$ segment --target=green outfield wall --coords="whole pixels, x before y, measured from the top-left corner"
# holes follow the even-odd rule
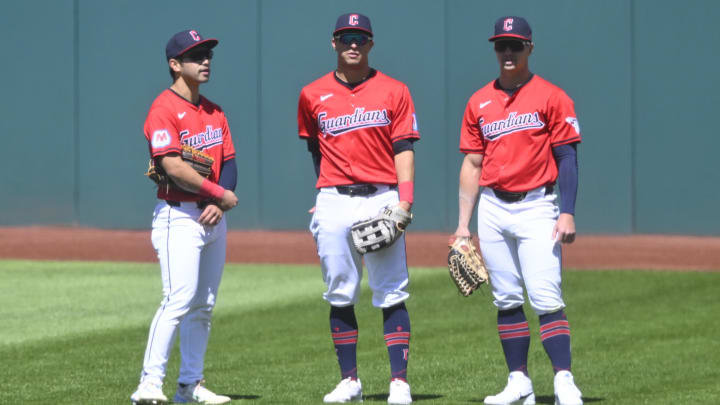
[[[522,15],[533,25],[535,45],[530,69],[565,89],[575,101],[584,140],[579,149],[580,182],[576,222],[580,233],[656,233],[720,235],[720,166],[718,159],[720,136],[714,124],[714,110],[720,106],[719,41],[720,2],[713,0],[553,1],[410,0],[316,1],[262,0],[188,1],[2,0],[0,22],[6,55],[1,70],[5,91],[1,101],[0,126],[5,145],[1,180],[0,225],[75,225],[108,228],[148,228],[155,200],[153,184],[144,177],[149,152],[141,128],[152,99],[170,84],[164,53],[165,43],[173,33],[190,28],[219,39],[211,80],[201,91],[226,110],[237,151],[239,206],[228,215],[233,229],[305,229],[310,219],[307,210],[314,205],[314,173],[309,155],[296,134],[296,105],[301,87],[335,67],[335,57],[329,42],[336,15],[354,10],[371,16],[376,44],[370,55],[371,65],[406,83],[414,97],[422,140],[416,144],[416,196],[414,229],[450,231],[456,227],[458,174],[462,156],[458,151],[460,122],[467,99],[474,91],[497,76],[498,69],[489,38],[495,19],[503,15]]]

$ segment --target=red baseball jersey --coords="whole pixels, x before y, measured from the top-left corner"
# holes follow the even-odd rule
[[[211,174],[209,180],[217,183],[219,179],[221,166],[224,161],[234,158],[235,151],[226,117],[221,108],[201,95],[199,105],[194,105],[170,89],[165,89],[154,101],[150,108],[144,127],[144,134],[149,144],[150,154],[153,159],[173,152],[180,153],[183,144],[188,145],[200,150],[214,158]],[[179,201],[198,201],[204,198],[196,194],[173,189],[167,191],[163,188],[159,188],[156,196],[160,199]]]
[[[581,141],[580,130],[572,99],[563,90],[535,74],[532,79],[511,96],[496,86],[496,81],[491,82],[473,94],[467,103],[461,130],[460,151],[466,154],[475,153],[484,155],[479,184],[507,191],[524,192],[556,181],[558,169],[552,153],[552,147]]]
[[[332,71],[306,86],[301,91],[298,108],[298,135],[303,139],[318,138],[321,156],[320,171],[316,188],[362,183],[397,184],[392,143],[404,139],[419,139],[413,101],[406,85],[376,70],[376,74],[351,90],[337,79]]]

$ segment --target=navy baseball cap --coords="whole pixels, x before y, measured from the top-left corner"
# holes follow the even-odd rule
[[[212,38],[205,39],[195,30],[186,30],[177,33],[169,40],[166,46],[166,56],[168,60],[179,56],[193,48],[205,44],[210,49],[216,46],[220,42],[216,39]]]
[[[338,17],[333,34],[334,37],[339,32],[345,30],[357,30],[365,32],[372,37],[373,35],[370,20],[367,16],[357,13],[347,13],[349,14],[344,14]]]
[[[532,41],[532,31],[528,22],[524,18],[515,16],[506,16],[498,19],[495,24],[494,29],[494,35],[488,39],[491,42],[501,38],[516,39],[528,41]]]

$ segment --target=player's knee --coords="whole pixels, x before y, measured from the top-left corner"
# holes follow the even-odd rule
[[[356,297],[351,295],[340,292],[335,292],[331,293],[324,293],[324,299],[331,305],[337,307],[345,307],[350,305],[354,305],[356,302]]]
[[[494,298],[494,305],[501,311],[513,309],[522,306],[524,303],[524,298],[522,292],[516,293],[506,293],[495,291],[493,292]]]
[[[383,308],[387,308],[392,307],[398,305],[402,303],[409,298],[409,293],[404,290],[400,289],[387,292],[374,292],[372,301],[375,307]]]
[[[169,310],[175,313],[181,314],[183,315],[190,311],[193,303],[193,296],[190,294],[176,293],[172,293],[174,294],[167,295],[163,301],[162,305]]]
[[[565,306],[564,302],[560,296],[542,296],[542,295],[529,296],[531,306],[537,315],[541,315],[555,312],[564,308]]]

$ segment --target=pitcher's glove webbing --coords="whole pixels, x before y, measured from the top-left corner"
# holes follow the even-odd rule
[[[448,259],[448,265],[449,273],[456,286],[461,294],[466,297],[470,295],[484,283],[489,282],[488,272],[481,255],[472,242],[471,238],[454,237],[450,239]]]
[[[210,156],[198,150],[187,145],[182,145],[181,158],[202,176],[206,178],[210,176],[214,159]],[[144,174],[147,176],[160,187],[166,188],[166,190],[172,187],[178,188],[172,180],[160,166],[156,166],[154,159],[151,158],[149,164],[148,171]]]
[[[375,217],[355,223],[351,228],[351,234],[355,248],[361,254],[378,251],[391,245],[400,237],[412,220],[412,214],[397,205],[392,207],[388,206],[382,209]]]

